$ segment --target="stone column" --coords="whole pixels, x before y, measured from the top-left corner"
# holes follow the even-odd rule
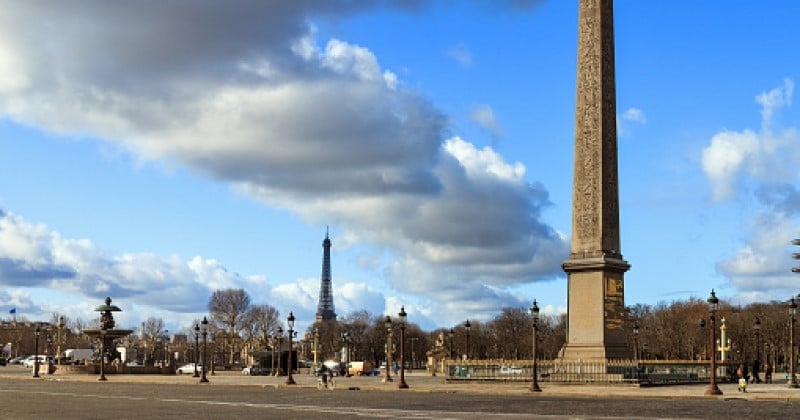
[[[612,359],[633,357],[627,344],[624,326],[624,274],[631,266],[623,259],[620,249],[614,59],[613,0],[579,0],[579,18],[577,86],[573,195],[573,212],[571,254],[562,266],[568,277],[568,321],[567,342],[562,352],[564,359]]]

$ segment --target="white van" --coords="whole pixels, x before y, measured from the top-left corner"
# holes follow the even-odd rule
[[[48,360],[51,360],[51,356],[39,355],[37,356],[30,356],[25,359],[24,359],[22,363],[25,368],[33,368],[35,364],[35,361],[38,357],[38,361],[40,365],[47,364]]]
[[[500,373],[500,374],[509,375],[517,375],[522,374],[522,368],[521,368],[514,366],[501,366]]]

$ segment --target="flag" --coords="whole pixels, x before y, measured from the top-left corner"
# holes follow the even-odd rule
[[[9,313],[12,314],[16,314],[16,308],[11,308],[13,309],[10,309]]]

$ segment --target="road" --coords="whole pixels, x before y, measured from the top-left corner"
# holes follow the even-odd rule
[[[585,397],[539,394],[480,394],[439,391],[421,392],[361,390],[350,390],[344,387],[331,391],[319,391],[310,387],[252,386],[188,383],[183,384],[80,381],[51,379],[43,380],[4,377],[0,382],[0,418],[27,419],[67,419],[110,418],[121,419],[180,418],[227,419],[231,418],[300,419],[319,418],[332,419],[372,418],[452,419],[591,418],[665,419],[670,418],[796,418],[800,410],[800,401],[690,398]]]

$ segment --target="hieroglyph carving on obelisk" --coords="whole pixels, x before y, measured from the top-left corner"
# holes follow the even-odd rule
[[[579,0],[577,92],[573,192],[573,219],[570,257],[562,266],[568,277],[568,322],[567,341],[562,355],[569,359],[626,358],[631,356],[624,330],[624,274],[631,266],[623,259],[620,249],[617,161],[617,148],[614,61],[613,0]]]

